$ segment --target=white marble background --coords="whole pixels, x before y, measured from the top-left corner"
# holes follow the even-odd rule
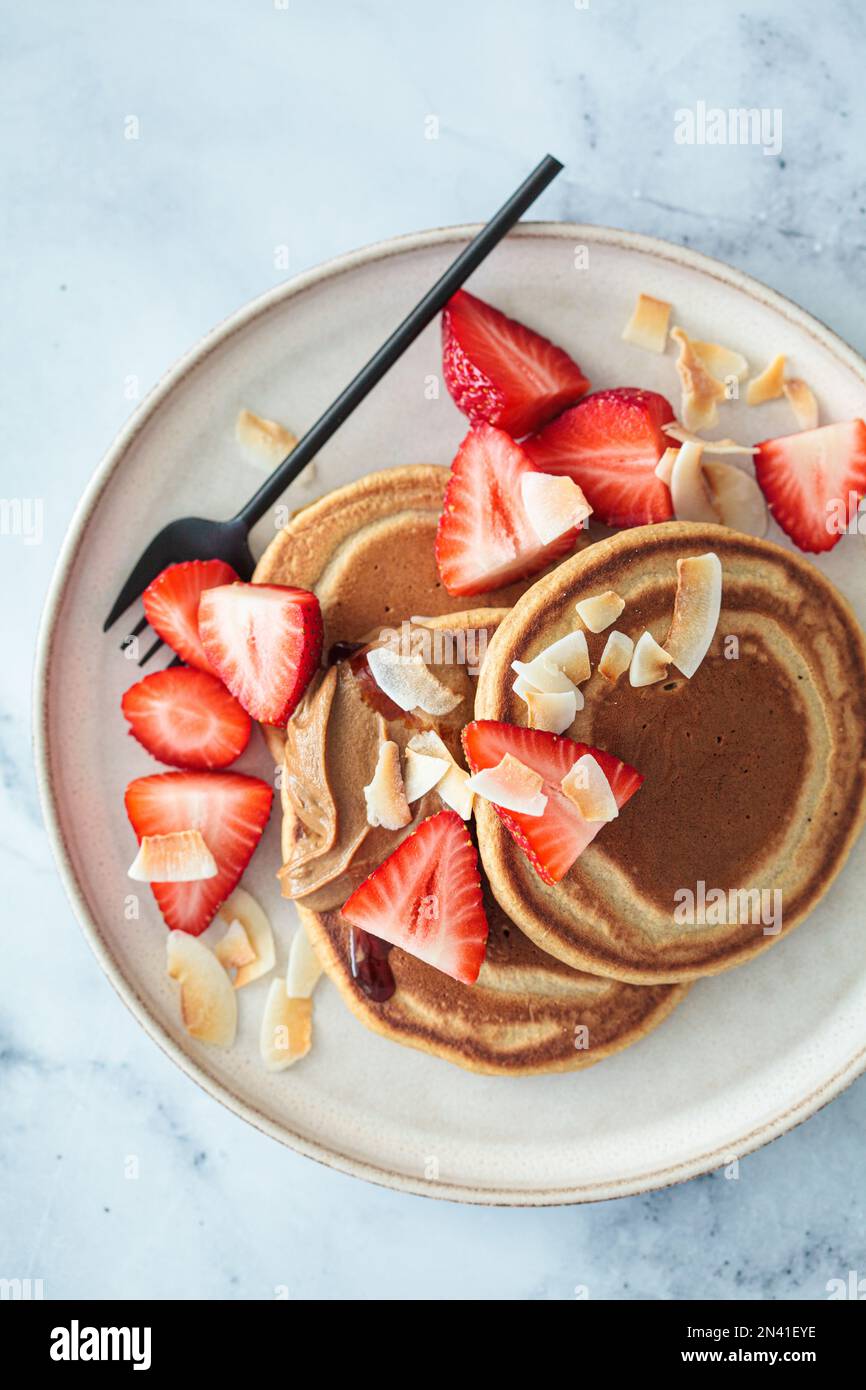
[[[854,0],[769,0],[713,7],[688,0],[472,0],[275,0],[46,0],[25,6],[2,0],[0,205],[5,269],[0,335],[3,495],[44,498],[44,543],[0,539],[5,660],[0,665],[0,876],[4,923],[0,1090],[0,1276],[44,1278],[47,1296],[271,1298],[280,1284],[294,1297],[569,1299],[580,1284],[595,1298],[824,1298],[826,1280],[866,1267],[862,1157],[866,1140],[866,1078],[800,1129],[744,1162],[738,1183],[717,1174],[658,1194],[593,1207],[536,1211],[472,1209],[393,1194],[333,1173],[284,1150],[235,1119],[178,1072],[136,1026],[99,972],[61,891],[42,826],[30,762],[28,688],[37,622],[53,561],[75,502],[105,447],[131,410],[123,385],[133,375],[144,389],[212,324],[279,279],[272,248],[289,245],[292,274],[344,250],[399,232],[484,217],[547,148],[568,164],[536,215],[600,222],[662,235],[727,259],[795,298],[865,351],[864,9]],[[673,110],[697,103],[782,108],[783,151],[677,146]],[[124,1158],[140,1155],[140,1179],[125,1179]],[[423,137],[428,115],[439,117],[439,140]],[[140,139],[123,138],[128,116],[139,118]]]

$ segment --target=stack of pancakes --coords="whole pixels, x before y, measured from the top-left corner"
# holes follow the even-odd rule
[[[320,598],[331,663],[315,681],[284,734],[265,730],[274,758],[283,761],[283,892],[294,900],[323,965],[352,1011],[372,1030],[478,1072],[524,1074],[580,1069],[633,1043],[665,1019],[697,977],[724,969],[764,950],[805,916],[839,871],[866,814],[866,653],[860,629],[845,602],[810,564],[775,546],[720,527],[674,523],[631,530],[589,545],[545,576],[479,597],[482,610],[464,611],[466,600],[449,598],[436,573],[433,542],[448,470],[420,465],[370,475],[299,512],[266,551],[254,579],[312,588]],[[441,808],[435,790],[413,805],[414,823],[397,833],[367,827],[364,795],[383,736],[404,747],[419,721],[362,697],[352,647],[411,617],[431,629],[482,630],[491,639],[478,682],[467,668],[443,667],[436,674],[466,697],[451,717],[434,722],[457,760],[462,760],[458,731],[473,717],[526,724],[526,706],[513,692],[512,660],[528,660],[577,625],[575,602],[612,588],[626,601],[617,628],[636,638],[646,629],[663,641],[676,592],[677,559],[711,551],[720,556],[724,606],[712,650],[690,682],[676,672],[658,685],[633,690],[626,674],[613,686],[594,670],[571,735],[635,765],[645,784],[554,888],[543,883],[487,803],[476,797],[475,817],[491,935],[478,985],[467,988],[395,947],[386,957],[391,991],[376,990],[358,967],[358,943],[338,910],[354,887],[426,816]],[[781,918],[685,924],[675,919],[675,904],[703,883],[708,891],[780,893]],[[588,635],[594,669],[608,634]]]

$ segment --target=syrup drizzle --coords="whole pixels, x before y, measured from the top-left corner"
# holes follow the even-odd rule
[[[350,962],[352,974],[362,991],[374,1002],[385,1002],[395,993],[396,983],[387,957],[392,949],[391,944],[359,928],[351,927],[349,931],[349,942]]]

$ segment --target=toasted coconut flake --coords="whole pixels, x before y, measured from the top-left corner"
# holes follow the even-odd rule
[[[437,785],[449,770],[450,763],[447,759],[426,755],[407,746],[404,761],[404,792],[406,799],[410,804],[418,800]]]
[[[237,1024],[237,1008],[236,997],[228,975],[212,951],[199,939],[181,931],[170,931],[167,940],[167,968],[169,976],[180,983],[180,1001],[182,1024],[191,1037],[217,1046],[228,1047],[234,1042]]]
[[[757,453],[757,446],[744,445],[728,438],[717,440],[707,440],[687,429],[676,420],[662,426],[663,432],[681,443],[693,443],[701,446],[705,454],[723,455],[734,454],[744,454],[753,455]],[[669,483],[669,474],[665,478],[660,470],[669,453],[675,454],[676,450],[667,450],[656,468],[656,475]]]
[[[271,983],[264,1010],[260,1033],[260,1055],[268,1070],[279,1071],[291,1065],[309,1052],[312,1040],[312,1000],[307,997],[288,997],[283,980],[275,979]]]
[[[310,998],[322,973],[322,967],[304,926],[300,924],[292,939],[286,977],[286,993],[289,998]]]
[[[523,676],[518,674],[513,682],[512,689],[517,696],[523,700],[526,701],[530,693],[540,693],[534,685]],[[568,693],[563,691],[558,693]]]
[[[583,709],[585,701],[582,692],[576,689],[571,692],[551,694],[529,690],[525,696],[528,707],[530,728],[557,734],[563,734],[573,722],[578,711]]]
[[[387,647],[377,647],[368,652],[367,661],[376,684],[399,708],[407,712],[419,708],[431,715],[439,717],[449,714],[461,701],[463,697],[443,684],[416,654],[407,658]]]
[[[542,543],[546,545],[574,528],[579,528],[593,512],[580,486],[565,475],[558,476],[540,472],[532,472],[523,474],[521,485],[522,500],[531,526]]]
[[[590,677],[591,669],[585,632],[581,629],[576,629],[551,644],[529,662],[512,661],[512,669],[527,682],[528,686],[544,693],[566,693]]]
[[[709,373],[724,384],[729,379],[743,380],[749,370],[749,365],[746,359],[741,353],[718,344],[696,340],[692,340],[692,346]]]
[[[635,645],[629,669],[629,678],[631,686],[636,688],[648,686],[666,678],[668,674],[668,668],[672,658],[668,652],[659,645],[649,632],[645,631]]]
[[[397,830],[408,824],[413,817],[405,794],[400,764],[400,753],[398,745],[393,740],[385,740],[380,744],[376,767],[371,782],[363,789],[367,807],[367,823],[374,827],[380,826],[389,830]]]
[[[634,643],[632,639],[616,629],[609,634],[598,668],[604,678],[614,683],[629,669],[634,651]]]
[[[535,817],[543,815],[549,798],[542,792],[543,777],[507,752],[496,766],[479,771],[469,780],[474,792],[504,809]]]
[[[236,438],[248,460],[258,466],[263,466],[270,470],[276,467],[294,448],[298,439],[293,433],[277,422],[260,417],[247,409],[242,409],[237,416],[235,430]]]
[[[665,449],[654,470],[655,474],[666,486],[670,487],[670,483],[674,462],[679,451],[677,447],[672,446]]]
[[[561,790],[577,807],[584,819],[590,822],[610,822],[618,816],[619,809],[609,782],[601,767],[592,755],[587,754],[580,756],[561,782]]]
[[[576,603],[577,613],[587,628],[595,634],[604,630],[620,616],[625,606],[625,601],[614,591],[608,590],[602,593]]]
[[[275,960],[275,948],[273,932],[267,915],[257,901],[244,888],[236,888],[220,909],[219,918],[230,924],[236,920],[240,922],[246,932],[255,954],[255,960],[240,967],[234,981],[235,988],[241,988],[264,975],[274,968]]]
[[[704,555],[677,561],[678,581],[672,623],[664,644],[670,660],[682,674],[690,678],[695,674],[706,654],[716,632],[720,612],[722,591],[722,567],[717,555],[708,553]]]
[[[761,537],[765,536],[768,526],[768,509],[762,492],[755,479],[738,467],[713,461],[705,461],[703,466],[705,479],[708,486],[714,507],[722,524],[746,534]]]
[[[525,699],[525,693],[530,689],[545,693],[567,693],[575,688],[574,682],[561,670],[544,659],[543,654],[526,663],[519,661],[512,662],[512,669],[517,673],[518,679],[512,688]],[[520,690],[516,689],[520,682]]]
[[[214,949],[217,958],[226,971],[233,971],[250,964],[256,960],[256,954],[245,929],[236,918],[230,924],[227,930]]]
[[[192,829],[168,834],[142,837],[136,857],[128,871],[128,876],[136,881],[147,882],[192,882],[215,877],[218,871],[216,863],[199,830]]]
[[[725,386],[710,373],[683,329],[675,326],[671,331],[671,337],[678,343],[680,350],[676,365],[682,388],[682,419],[687,429],[696,431],[716,425],[718,417],[718,404],[726,398]]]
[[[467,821],[471,818],[474,799],[474,793],[470,785],[469,774],[457,764],[443,740],[435,730],[423,730],[413,735],[408,744],[408,749],[426,756],[446,761],[448,767],[441,779],[437,781],[435,788],[442,801]]]
[[[702,463],[702,450],[699,444],[688,443],[681,445],[673,465],[670,484],[672,504],[676,518],[681,521],[717,523],[719,519],[704,474]]]
[[[783,383],[783,390],[786,398],[791,406],[800,429],[805,431],[817,428],[819,424],[819,412],[817,400],[810,388],[804,380],[797,378],[793,378]]]
[[[779,397],[783,394],[786,359],[785,355],[778,355],[765,367],[764,371],[750,381],[747,388],[747,403],[751,406],[756,406]]]
[[[652,352],[664,353],[666,346],[669,320],[672,306],[668,302],[640,293],[631,317],[622,334],[623,340]]]

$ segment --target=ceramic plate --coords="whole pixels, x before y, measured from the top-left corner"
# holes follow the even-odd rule
[[[843,874],[808,923],[750,965],[698,984],[668,1021],[634,1048],[583,1073],[545,1078],[485,1079],[374,1036],[350,1015],[327,980],[316,993],[314,1050],[300,1065],[278,1075],[265,1072],[258,1059],[257,1036],[267,981],[243,990],[238,1041],[228,1054],[191,1041],[180,1028],[175,987],[165,976],[165,927],[148,894],[138,921],[125,915],[134,839],[121,804],[125,784],[157,768],[125,730],[118,701],[137,671],[118,651],[119,630],[104,638],[101,621],[142,545],[166,520],[185,513],[229,517],[262,479],[238,454],[232,424],[244,405],[303,432],[447,265],[475,229],[452,228],[413,235],[342,257],[265,295],[214,332],[158,385],[110,450],[80,505],[57,569],[41,633],[36,699],[37,757],[45,811],[60,869],[82,926],[105,972],[141,1024],[187,1073],[234,1111],[280,1141],[342,1170],[410,1192],[487,1203],[542,1204],[600,1199],[655,1188],[708,1170],[783,1133],[838,1093],[866,1064],[866,943],[862,910],[866,841],[857,846]],[[630,384],[655,388],[678,400],[673,351],[661,358],[621,343],[620,334],[640,290],[673,301],[674,318],[698,338],[721,341],[744,352],[755,369],[781,351],[817,393],[825,422],[864,413],[866,363],[800,308],[730,268],[673,245],[612,230],[561,224],[527,224],[509,237],[473,278],[472,288],[572,350],[596,386]],[[293,508],[370,470],[413,462],[449,463],[466,425],[444,390],[433,400],[440,370],[438,325],[431,326],[328,445],[311,477],[294,485],[286,499]],[[277,893],[278,828],[276,815],[244,881],[271,913],[283,966],[296,915]],[[723,433],[752,440],[792,431],[794,424],[784,400],[748,413],[744,403],[726,406]],[[821,565],[864,617],[863,541],[848,535]],[[270,777],[270,761],[259,737],[238,766]],[[266,518],[252,538],[259,554],[274,530]]]

